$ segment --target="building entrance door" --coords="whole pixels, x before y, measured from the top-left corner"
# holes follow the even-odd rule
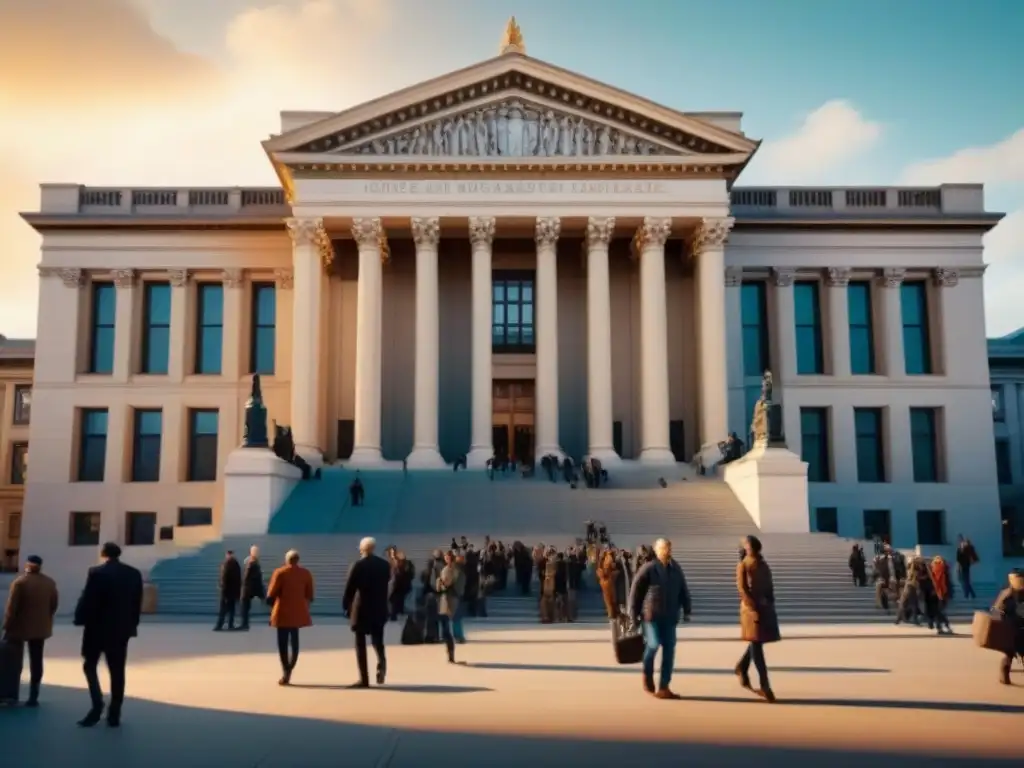
[[[535,385],[532,380],[494,380],[492,392],[493,412],[492,423],[495,454],[499,459],[506,458],[519,462],[531,463],[534,458],[534,399]]]

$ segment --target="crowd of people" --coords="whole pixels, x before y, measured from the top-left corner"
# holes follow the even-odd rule
[[[663,538],[633,554],[613,547],[604,525],[588,523],[585,538],[567,550],[486,541],[479,551],[464,538],[435,553],[419,572],[398,548],[389,547],[384,558],[376,556],[376,542],[368,537],[359,544],[360,559],[351,567],[341,604],[354,632],[359,678],[351,688],[369,688],[368,642],[377,655],[376,683],[384,686],[388,672],[383,630],[406,611],[409,596],[414,598],[406,629],[413,626],[414,642],[429,642],[432,636],[444,643],[449,663],[455,663],[455,647],[466,640],[461,621],[464,615],[486,616],[487,595],[506,586],[512,574],[521,593],[530,594],[535,575],[540,588],[538,603],[540,621],[572,620],[574,592],[583,587],[583,574],[593,566],[616,644],[642,636],[642,688],[660,700],[680,698],[670,689],[678,622],[691,620],[692,600],[683,569],[672,556],[672,543]],[[109,542],[101,548],[103,564],[90,569],[74,613],[74,624],[82,628],[81,651],[91,706],[78,725],[92,728],[105,716],[110,727],[120,726],[129,643],[137,634],[143,598],[143,581],[140,571],[121,562],[121,549]],[[314,575],[300,564],[300,552],[289,551],[282,566],[274,570],[265,589],[259,552],[254,546],[243,566],[228,552],[220,571],[221,603],[215,630],[232,629],[236,603],[242,601],[240,629],[247,629],[252,600],[265,600],[271,609],[269,623],[276,631],[282,674],[279,684],[288,687],[299,658],[301,630],[312,625],[310,606],[315,596]],[[24,653],[29,655],[29,707],[39,705],[45,643],[51,636],[59,600],[55,582],[43,573],[41,558],[28,557],[23,574],[12,583],[3,618],[0,646],[0,707],[17,704]],[[735,571],[741,637],[748,645],[733,669],[741,686],[769,702],[775,702],[763,646],[781,640],[772,575],[756,536],[745,537]],[[926,615],[939,631],[949,628],[941,607],[943,582],[950,583],[943,561],[907,561],[896,551],[883,545],[874,561],[880,604],[894,578],[899,591],[898,620]],[[993,605],[993,612],[1012,627],[1016,644],[1000,660],[1000,682],[1007,684],[1014,656],[1024,654],[1024,573],[1015,571]],[[105,704],[96,669],[102,656],[110,673],[110,704]],[[977,561],[964,541],[964,562]],[[755,690],[750,675],[752,665],[760,681]],[[662,663],[656,680],[655,663],[660,651]]]

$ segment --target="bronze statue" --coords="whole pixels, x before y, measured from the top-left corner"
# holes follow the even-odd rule
[[[263,402],[259,374],[254,374],[252,380],[252,387],[250,397],[247,402],[245,408],[244,430],[243,435],[243,447],[252,448],[258,447],[263,448],[269,448],[267,428],[267,412]]]

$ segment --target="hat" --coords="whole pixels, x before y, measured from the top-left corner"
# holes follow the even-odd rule
[[[42,558],[37,555],[31,555],[26,558],[26,563],[39,567],[42,566],[43,562]]]

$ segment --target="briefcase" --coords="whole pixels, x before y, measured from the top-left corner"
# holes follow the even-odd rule
[[[12,642],[4,639],[0,639],[0,706],[17,704],[19,698],[20,680],[22,672],[23,658],[23,648],[21,644]]]
[[[972,630],[974,642],[978,647],[999,652],[1005,654],[1011,654],[1015,653],[1016,627],[1013,622],[988,612],[978,611],[974,615]]]
[[[645,648],[645,644],[642,632],[630,632],[628,619],[622,617],[612,625],[614,653],[618,664],[636,664],[642,661]]]

